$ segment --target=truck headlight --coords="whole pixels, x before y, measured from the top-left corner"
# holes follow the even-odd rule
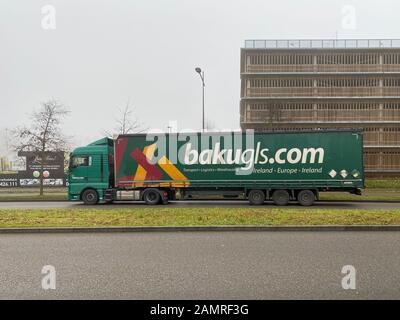
[[[360,172],[358,170],[354,170],[352,171],[352,175],[355,179],[356,178],[360,176]]]

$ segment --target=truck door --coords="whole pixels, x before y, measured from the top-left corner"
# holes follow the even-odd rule
[[[89,164],[88,168],[87,175],[88,180],[92,183],[100,183],[104,182],[104,174],[105,176],[104,169],[104,159],[103,155],[97,154],[93,154],[89,159]]]
[[[91,164],[92,160],[92,156],[78,155],[77,155],[72,157],[70,167],[70,179],[74,182],[87,182],[88,180],[88,169]]]

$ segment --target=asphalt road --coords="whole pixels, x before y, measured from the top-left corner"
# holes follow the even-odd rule
[[[0,234],[0,299],[104,299],[297,299],[358,299],[363,298],[400,299],[400,235],[395,232],[305,232],[212,232],[77,234]],[[42,277],[41,270],[44,265],[53,265],[56,271],[56,290],[43,290],[41,286]],[[341,271],[344,265],[353,265],[356,269],[356,290],[344,290],[341,285],[343,275]]]
[[[70,202],[0,202],[0,209],[11,209],[52,208],[71,208],[88,209],[93,208],[100,209],[123,208],[131,208],[148,207],[144,202],[121,202],[110,205],[102,204],[95,206],[86,206],[80,203]],[[350,201],[346,202],[330,201],[320,201],[315,203],[315,205],[309,208],[317,208],[315,209],[326,208],[353,209],[400,209],[400,201],[396,202],[360,202]],[[215,207],[215,206],[236,208],[241,207],[250,207],[247,201],[230,200],[220,201],[197,201],[193,200],[191,201],[172,201],[167,206],[174,207],[196,208],[201,207]],[[292,208],[297,209],[302,207],[294,202],[285,208]],[[266,202],[263,208],[271,208],[276,207],[271,203]]]

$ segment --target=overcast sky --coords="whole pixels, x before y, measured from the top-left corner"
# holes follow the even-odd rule
[[[74,136],[74,144],[85,144],[102,137],[102,131],[114,127],[113,118],[117,108],[130,99],[136,108],[137,115],[147,127],[166,129],[170,120],[177,120],[179,128],[199,129],[201,125],[201,81],[193,69],[198,65],[206,72],[206,116],[220,129],[239,128],[240,75],[239,71],[240,49],[247,39],[335,38],[337,33],[339,38],[400,38],[399,0],[275,0],[200,0],[57,0],[0,0],[0,132],[28,121],[30,113],[43,101],[55,97],[72,111],[64,126],[67,133]],[[44,5],[52,5],[55,10],[55,29],[47,29],[51,23]],[[355,7],[355,22],[349,24],[347,6]]]

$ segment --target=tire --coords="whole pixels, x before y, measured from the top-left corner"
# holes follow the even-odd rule
[[[261,205],[264,203],[265,199],[265,195],[263,191],[261,190],[251,190],[248,195],[248,199],[250,204],[253,205]]]
[[[143,199],[147,205],[156,205],[160,203],[161,201],[161,197],[160,192],[156,189],[149,189],[145,191],[143,195]]]
[[[289,195],[288,191],[284,190],[275,190],[272,195],[272,199],[275,205],[282,206],[284,206],[288,204],[290,199],[290,195]]]
[[[299,192],[297,196],[297,199],[300,205],[305,206],[312,206],[315,200],[315,194],[310,190],[303,190]]]
[[[81,198],[85,205],[96,205],[99,201],[99,197],[97,191],[93,189],[86,189],[82,194]]]

